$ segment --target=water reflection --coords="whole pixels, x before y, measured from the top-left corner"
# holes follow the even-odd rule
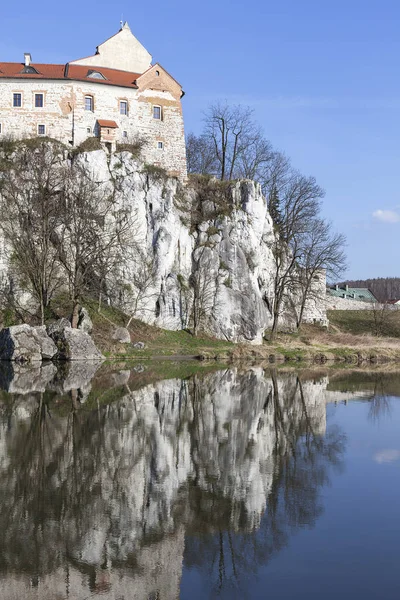
[[[98,383],[92,379],[99,365],[71,365],[63,373],[50,365],[29,373],[2,365],[0,379],[2,388],[0,440],[0,485],[1,499],[0,580],[1,598],[86,598],[99,595],[106,599],[178,599],[183,562],[207,573],[213,593],[241,597],[241,582],[283,548],[298,529],[313,526],[323,511],[322,492],[333,469],[341,469],[345,440],[339,428],[326,425],[326,402],[340,402],[342,396],[366,397],[357,390],[342,392],[339,381],[332,385],[324,374],[308,377],[280,373],[256,367],[245,369],[234,368],[185,379],[173,379],[137,385],[138,371],[123,370],[114,373],[97,371]]]

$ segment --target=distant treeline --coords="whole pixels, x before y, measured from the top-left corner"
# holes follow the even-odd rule
[[[351,287],[364,287],[370,289],[377,299],[381,302],[385,302],[391,299],[400,299],[400,277],[388,277],[386,278],[378,278],[362,280],[349,280],[339,284],[339,285],[343,285],[347,284]]]

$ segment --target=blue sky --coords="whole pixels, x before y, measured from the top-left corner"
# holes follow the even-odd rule
[[[305,174],[314,176],[326,191],[323,212],[348,239],[349,277],[400,276],[397,255],[400,232],[399,156],[400,130],[400,2],[392,0],[339,0],[329,2],[318,0],[246,0],[204,0],[200,3],[178,0],[131,3],[85,0],[59,4],[45,0],[37,4],[22,0],[17,4],[2,5],[0,51],[0,61],[22,61],[23,52],[30,51],[34,62],[63,62],[91,54],[96,46],[118,30],[121,17],[129,22],[133,32],[159,62],[182,83],[186,92],[184,107],[187,131],[201,132],[202,112],[212,101],[222,99],[251,106],[270,141],[290,156],[294,165]]]

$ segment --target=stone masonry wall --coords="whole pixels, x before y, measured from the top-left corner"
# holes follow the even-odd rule
[[[145,89],[139,90],[96,83],[32,80],[20,81],[14,80],[0,80],[0,119],[1,129],[0,138],[11,137],[18,139],[38,136],[38,125],[45,125],[45,135],[61,141],[66,144],[77,146],[87,138],[98,134],[97,120],[101,119],[114,120],[119,126],[116,132],[116,142],[129,142],[138,137],[146,138],[146,145],[143,152],[145,162],[158,165],[173,175],[186,178],[185,140],[181,102],[167,87],[167,82],[163,82],[166,89],[158,91]],[[39,109],[34,107],[35,93],[44,93],[44,106]],[[22,93],[22,106],[18,108],[12,106],[13,96],[15,92]],[[154,103],[162,107],[162,120],[153,119],[153,107]],[[93,96],[93,111],[85,110],[85,96]],[[120,100],[126,100],[128,104],[128,115],[120,115]],[[163,147],[159,148],[158,142],[163,142]]]

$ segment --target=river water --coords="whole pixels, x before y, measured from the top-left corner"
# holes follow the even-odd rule
[[[243,599],[398,599],[400,595],[399,557],[400,521],[400,373],[380,371],[284,371],[261,366],[228,368],[193,374],[193,364],[67,365],[57,370],[52,364],[32,370],[0,364],[0,600],[82,600],[91,598],[104,600]]]

